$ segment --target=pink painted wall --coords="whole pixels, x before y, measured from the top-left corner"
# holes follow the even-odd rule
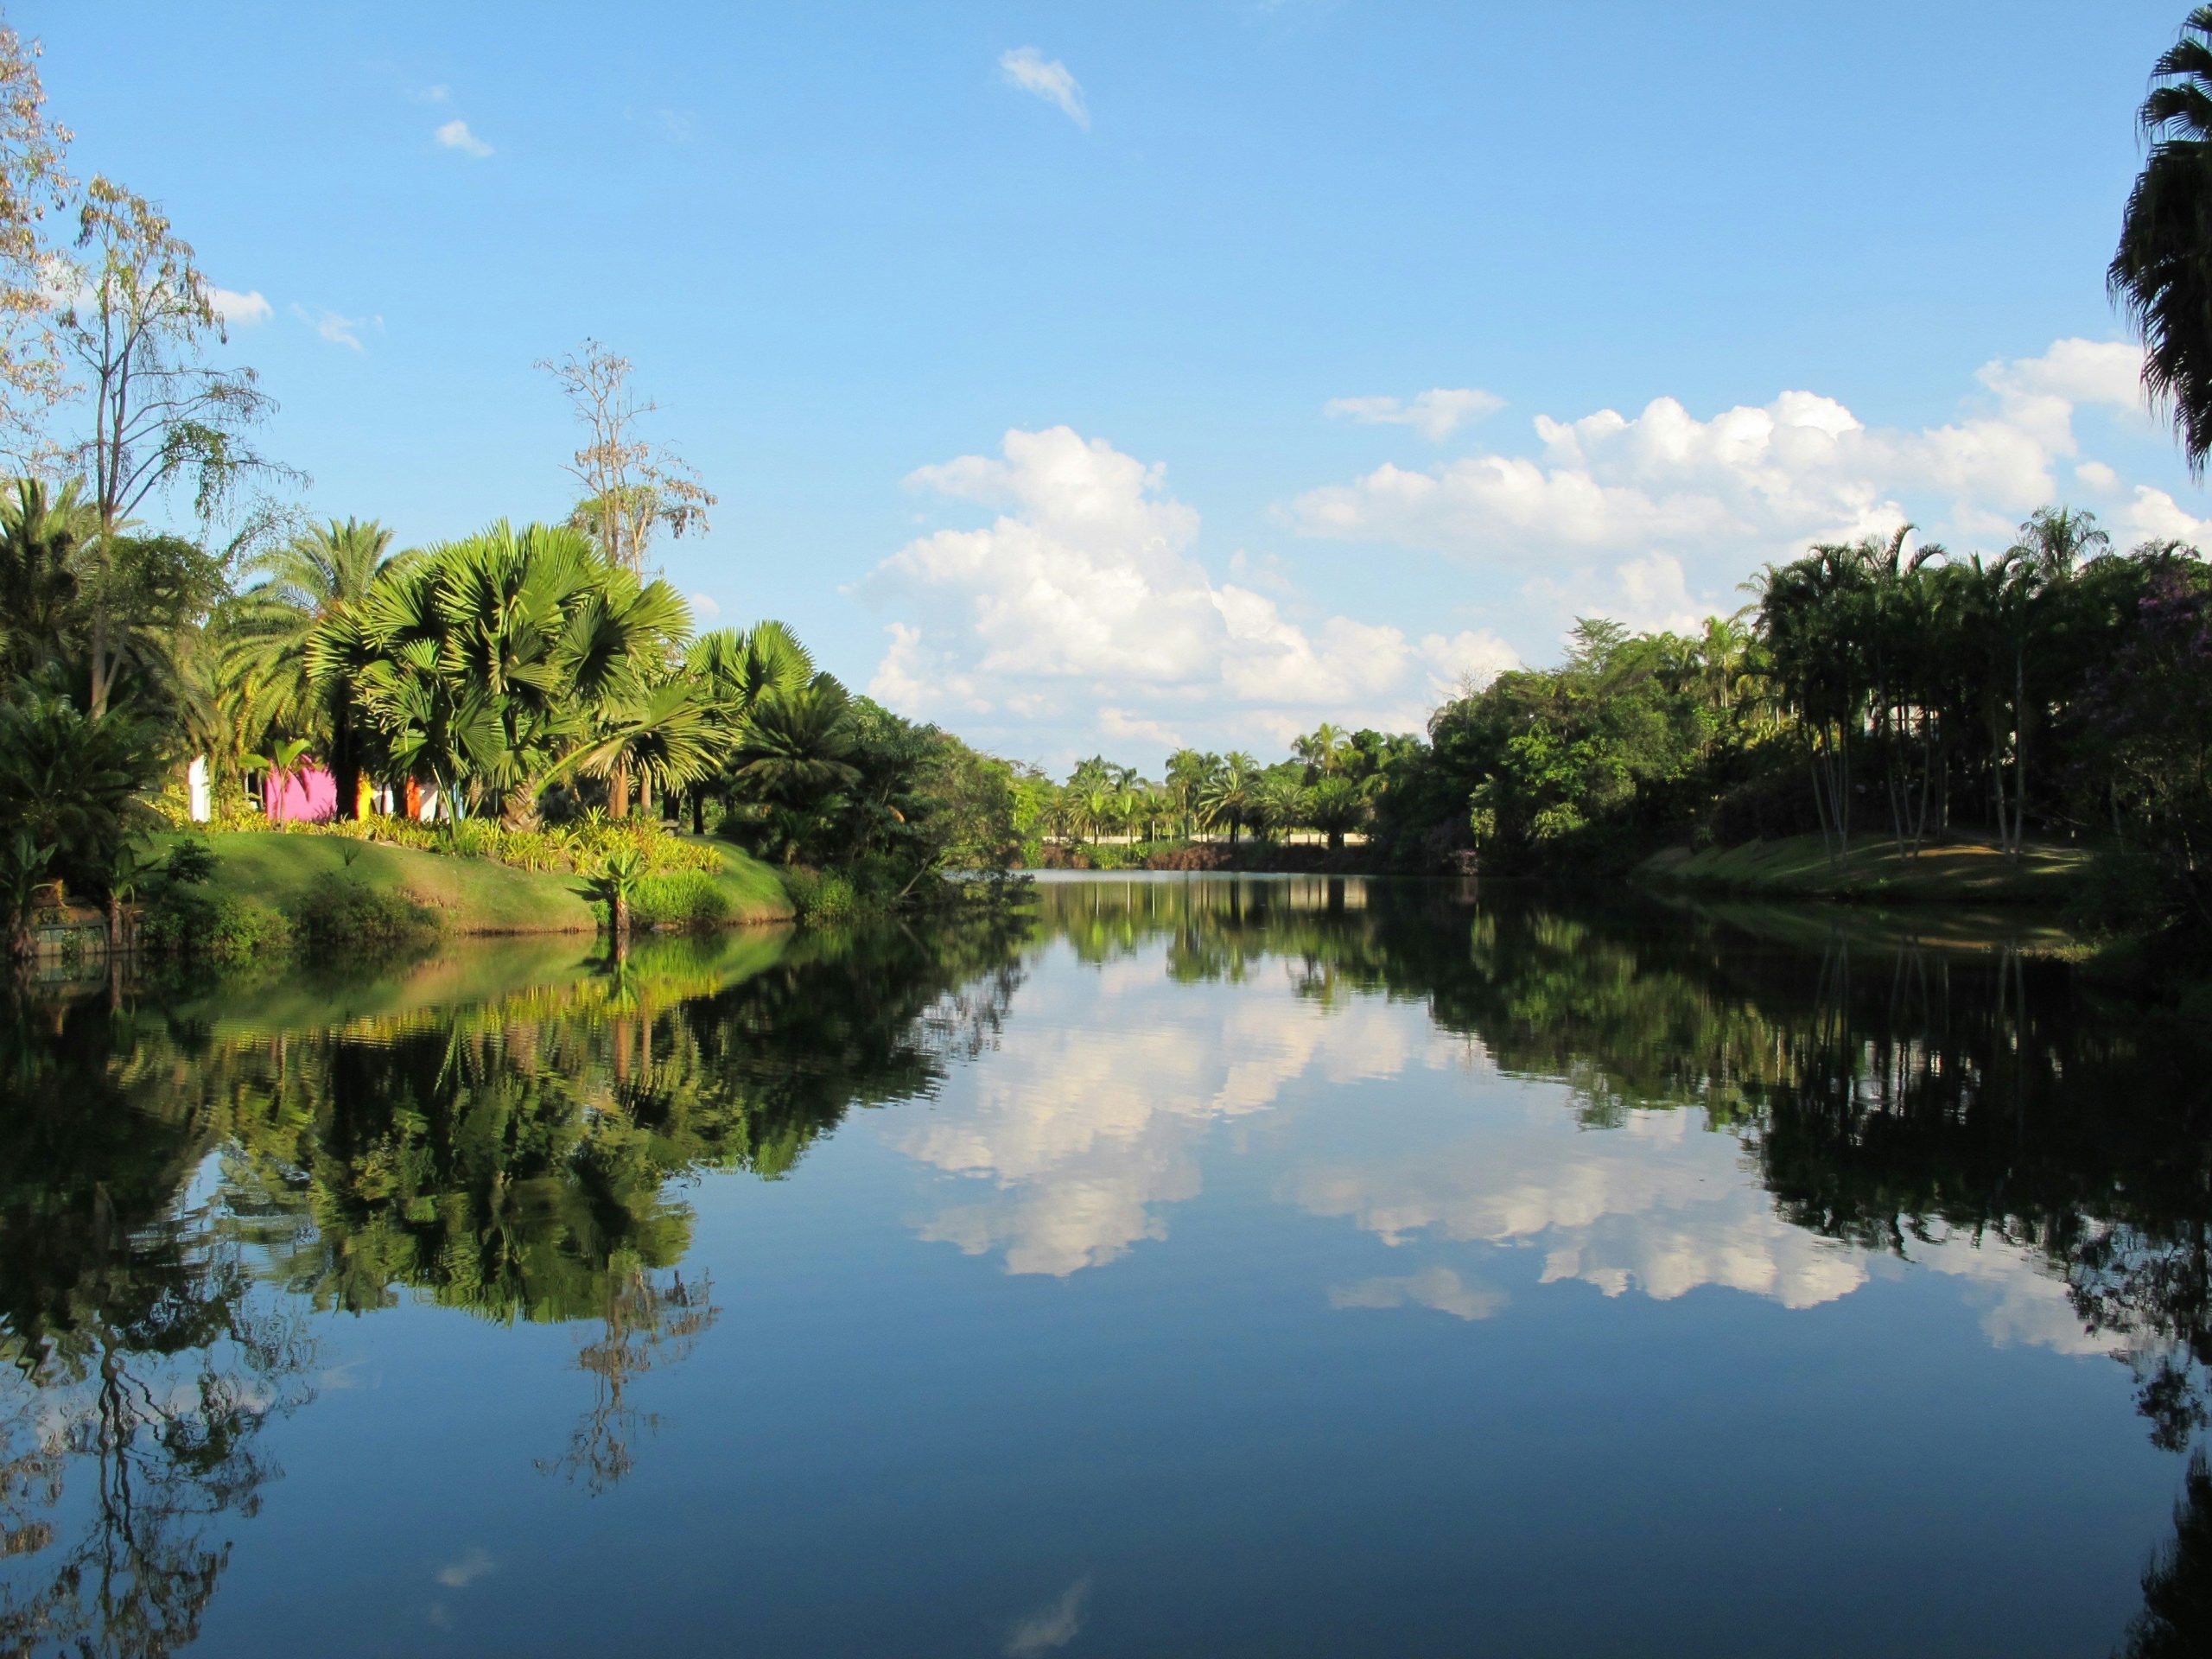
[[[337,799],[335,779],[327,770],[310,764],[285,776],[280,786],[273,779],[264,781],[264,801],[266,815],[270,821],[324,821],[335,816]]]

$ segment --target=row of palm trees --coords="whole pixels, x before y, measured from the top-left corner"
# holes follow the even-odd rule
[[[218,610],[210,631],[217,641],[198,721],[211,752],[241,771],[303,741],[334,774],[340,816],[357,812],[365,780],[416,779],[437,789],[458,812],[529,823],[556,789],[603,791],[605,811],[618,819],[690,794],[695,817],[709,793],[741,790],[761,802],[796,807],[850,781],[849,697],[780,623],[694,635],[689,604],[668,582],[609,563],[588,535],[569,526],[495,524],[472,537],[397,553],[389,530],[353,518],[322,525],[268,552],[250,564],[243,592]]]
[[[1068,842],[1122,836],[1136,841],[1219,834],[1234,844],[1248,833],[1265,837],[1310,831],[1323,835],[1333,849],[1365,824],[1382,774],[1361,767],[1362,756],[1342,728],[1325,723],[1293,745],[1295,760],[1265,767],[1249,751],[1217,754],[1184,748],[1170,757],[1162,779],[1146,781],[1132,769],[1095,759],[1080,763],[1065,785],[1048,786],[1036,809],[1036,828],[1047,838]]]
[[[1910,855],[1959,809],[1986,822],[2006,855],[2018,856],[2031,815],[2063,788],[2075,794],[2103,765],[2083,718],[2084,699],[2110,667],[2146,595],[2163,578],[2201,585],[2203,569],[2193,549],[2155,541],[2119,557],[2093,514],[2057,506],[2037,511],[2000,556],[1955,558],[1933,543],[1908,553],[1908,532],[1815,549],[1763,575],[1758,613],[1764,684],[1777,709],[1793,721],[1807,751],[1815,806],[1833,854],[1847,844],[1855,799],[1874,795],[1902,853]],[[2119,779],[2103,779],[2111,829],[2120,830]],[[1953,784],[1969,781],[1974,800],[1954,799]]]

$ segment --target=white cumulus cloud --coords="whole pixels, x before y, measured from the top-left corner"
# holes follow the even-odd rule
[[[1463,423],[1503,409],[1505,400],[1491,392],[1475,388],[1450,389],[1436,388],[1404,400],[1394,396],[1367,396],[1333,398],[1325,406],[1325,413],[1365,424],[1408,425],[1433,442],[1441,442]]]
[[[1289,505],[1289,521],[1307,537],[1387,543],[1522,572],[1540,593],[1588,602],[1619,588],[1621,620],[1659,624],[1702,614],[1765,562],[1790,556],[1814,540],[1851,538],[1917,521],[1934,537],[1975,543],[2007,532],[2034,508],[2060,497],[2060,464],[2091,492],[2113,493],[2119,480],[2107,465],[2080,457],[2076,416],[2085,408],[2139,411],[2141,352],[2133,345],[2064,339],[2036,357],[1991,361],[1976,374],[1977,390],[1957,420],[1919,429],[1877,427],[1834,398],[1801,389],[1700,417],[1673,397],[1657,397],[1632,416],[1606,408],[1570,421],[1536,416],[1534,453],[1483,452],[1433,465],[1385,464],[1350,481],[1307,491]],[[1419,400],[1355,399],[1331,406],[1355,418],[1419,423]],[[2139,499],[2137,518],[2178,522]]]
[[[226,327],[251,326],[268,320],[273,314],[271,304],[258,290],[239,293],[218,287],[209,290],[209,302],[216,314]]]
[[[458,151],[475,159],[483,159],[494,154],[493,147],[474,133],[465,120],[457,118],[437,127],[435,135],[436,141],[441,146]]]
[[[988,715],[1008,722],[1080,721],[1085,734],[1072,747],[1124,741],[1166,751],[1182,741],[1238,747],[1276,744],[1323,719],[1396,730],[1418,729],[1434,701],[1469,674],[1485,678],[1514,658],[1497,636],[1479,629],[1412,638],[1398,626],[1340,615],[1308,615],[1288,584],[1271,582],[1274,592],[1212,577],[1198,558],[1198,513],[1166,492],[1165,470],[1065,427],[1006,433],[998,455],[970,454],[914,472],[912,486],[995,512],[983,526],[940,529],[914,539],[880,564],[866,588],[904,610],[868,689],[880,701],[922,719]]]
[[[998,60],[1002,78],[1009,84],[1056,105],[1081,128],[1089,129],[1090,117],[1083,89],[1064,63],[1057,60],[1046,61],[1034,47],[1023,47],[1005,52]]]

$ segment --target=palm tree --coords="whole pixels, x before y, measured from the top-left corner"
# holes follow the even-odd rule
[[[1866,545],[1821,544],[1785,566],[1768,566],[1758,579],[1760,630],[1768,642],[1777,697],[1805,735],[1816,812],[1829,858],[1839,865],[1847,857],[1853,791],[1852,764],[1866,701],[1866,655],[1860,622],[1861,601],[1869,584],[1870,555]]]
[[[2199,5],[2185,19],[2180,38],[2154,65],[2152,86],[2139,111],[2139,124],[2151,149],[2126,207],[2120,243],[2107,271],[2107,293],[2122,307],[2146,346],[2142,383],[2153,403],[2171,405],[2189,467],[2201,476],[2212,446],[2212,5]]]
[[[1090,839],[1095,842],[1101,839],[1112,823],[1116,796],[1110,787],[1103,783],[1079,791],[1078,808],[1082,822],[1090,832]]]
[[[849,694],[833,677],[820,673],[797,691],[773,693],[763,699],[749,717],[735,755],[734,778],[741,786],[772,804],[789,809],[812,809],[831,796],[859,783],[861,773],[849,761],[855,747]]]
[[[2072,510],[2062,505],[2040,507],[2021,525],[2018,539],[2007,551],[2007,556],[2031,565],[2037,580],[2044,583],[2062,581],[2073,575],[2079,565],[2108,550],[2110,536],[2100,527],[2094,512]]]
[[[71,481],[52,494],[37,479],[17,480],[11,497],[0,505],[0,682],[31,671],[57,658],[76,624],[79,600],[77,550],[99,533],[97,509],[79,499],[79,484]]]
[[[682,672],[697,687],[718,752],[725,755],[735,749],[752,710],[771,694],[789,695],[803,690],[815,672],[811,657],[785,625],[772,620],[760,622],[748,631],[717,630],[696,637],[686,653]],[[695,832],[704,832],[704,801],[712,785],[705,778],[692,785],[691,800]],[[730,779],[725,771],[720,781],[721,793],[728,798]]]
[[[1123,784],[1115,793],[1113,813],[1123,833],[1133,841],[1136,838],[1136,830],[1144,813],[1148,797],[1137,782],[1130,781]]]
[[[1195,822],[1196,804],[1209,777],[1220,767],[1218,757],[1185,748],[1177,752],[1168,759],[1166,777],[1167,791],[1179,819],[1179,834],[1191,834]]]
[[[1254,819],[1260,770],[1255,759],[1247,752],[1234,752],[1226,757],[1218,772],[1208,778],[1199,791],[1197,803],[1202,821],[1211,826],[1225,819],[1229,823],[1230,844],[1235,846],[1242,826]]]
[[[355,689],[367,603],[378,582],[394,569],[391,532],[376,522],[350,518],[315,528],[251,560],[247,571],[259,579],[225,610],[221,673],[239,700],[247,732],[301,737],[326,745],[341,817],[357,817],[360,777],[372,726]]]
[[[61,687],[57,675],[33,686],[0,702],[0,830],[20,828],[33,845],[48,849],[55,873],[92,887],[102,884],[123,845],[142,829],[154,828],[157,821],[142,798],[161,771],[160,735],[127,704],[117,703],[100,717],[86,715]]]
[[[639,712],[652,703],[664,722],[675,718],[696,733],[704,727],[696,696],[690,692],[651,700],[673,671],[690,632],[690,610],[678,592],[664,579],[645,582],[628,569],[600,566],[593,589],[576,607],[554,658],[596,749],[611,757],[607,770],[610,814],[620,818],[629,815],[631,771],[626,745],[604,746],[618,731],[633,725]],[[678,785],[704,772],[703,755],[676,766],[674,754],[663,749],[663,766],[638,772],[640,804],[650,811],[653,783],[664,775]],[[695,735],[690,747],[706,740]]]
[[[1347,778],[1326,778],[1307,792],[1306,816],[1313,826],[1325,834],[1330,851],[1342,850],[1346,832],[1358,828],[1365,820],[1370,808],[1365,791]]]
[[[1072,837],[1079,826],[1079,816],[1072,791],[1064,787],[1055,787],[1045,800],[1039,813],[1039,829],[1046,837],[1065,842]]]
[[[1343,771],[1351,747],[1349,736],[1335,724],[1325,721],[1312,734],[1294,741],[1292,752],[1307,766],[1315,779],[1336,775]]]
[[[1310,791],[1293,774],[1266,777],[1256,785],[1254,815],[1258,823],[1271,831],[1286,835],[1307,823],[1311,808]]]
[[[632,700],[603,702],[599,734],[558,763],[540,780],[540,790],[569,769],[613,782],[633,778],[673,792],[697,782],[713,772],[719,753],[716,729],[696,686],[685,678],[671,678],[639,691]]]
[[[359,694],[382,730],[397,764],[448,791],[470,788],[497,810],[526,816],[556,766],[589,756],[606,765],[612,816],[627,815],[631,750],[659,757],[644,777],[689,775],[703,738],[684,695],[660,692],[689,633],[689,608],[672,586],[607,566],[587,537],[571,528],[532,525],[518,531],[502,522],[477,536],[436,549],[375,585],[363,609]]]
[[[271,803],[283,791],[288,779],[305,771],[310,744],[306,738],[296,738],[272,744],[269,753],[248,753],[238,757],[245,766],[266,773],[264,788],[264,807]]]

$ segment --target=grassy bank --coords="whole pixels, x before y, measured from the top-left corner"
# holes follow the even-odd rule
[[[1916,904],[2063,906],[2074,897],[2093,859],[2088,849],[2074,845],[2031,845],[2013,861],[1986,841],[1962,840],[1923,848],[1916,858],[1901,855],[1893,839],[1855,836],[1843,861],[1832,861],[1818,836],[1758,841],[1727,849],[1668,849],[1637,867],[1637,876],[1656,885],[1777,898],[1815,898]]]
[[[205,880],[181,891],[177,902],[191,906],[190,923],[220,926],[245,939],[302,927],[313,932],[321,918],[334,917],[342,938],[346,914],[413,916],[426,931],[443,936],[592,933],[601,925],[601,908],[588,897],[586,882],[572,874],[527,871],[485,858],[452,855],[333,836],[245,831],[206,838],[213,865]],[[711,842],[719,868],[643,878],[632,910],[639,923],[749,924],[790,920],[793,910],[778,872],[733,847]],[[334,895],[354,902],[334,906]]]

